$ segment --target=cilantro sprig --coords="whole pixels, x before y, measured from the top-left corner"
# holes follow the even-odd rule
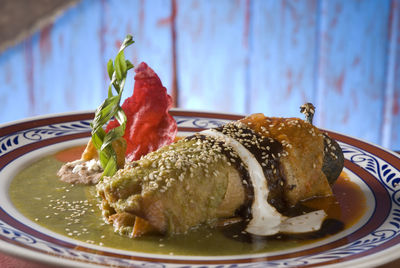
[[[115,174],[118,169],[117,164],[117,155],[111,144],[115,140],[123,136],[125,132],[127,118],[120,105],[122,94],[126,80],[128,70],[134,68],[133,64],[128,60],[125,59],[124,51],[126,47],[134,43],[133,37],[131,35],[127,35],[120,48],[119,52],[115,58],[114,62],[110,59],[107,64],[107,69],[109,77],[111,81],[108,90],[108,96],[96,110],[94,119],[91,125],[92,129],[92,141],[99,153],[99,160],[104,171],[102,176],[111,176]],[[118,121],[119,126],[112,129],[106,133],[103,127],[108,122],[113,118],[114,118]],[[116,95],[113,94],[113,88],[115,89]]]

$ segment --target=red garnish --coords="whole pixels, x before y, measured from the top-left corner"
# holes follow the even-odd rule
[[[174,119],[168,112],[172,105],[172,98],[167,93],[166,89],[162,84],[158,76],[146,63],[142,62],[135,70],[136,74],[133,95],[125,100],[121,107],[124,111],[127,117],[127,123],[124,137],[127,142],[127,149],[126,156],[129,161],[137,160],[142,156],[174,141],[177,130],[177,125]],[[106,132],[119,125],[117,121],[113,120],[106,126]]]

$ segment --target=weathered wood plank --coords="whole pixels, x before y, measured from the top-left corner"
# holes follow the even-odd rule
[[[388,32],[388,21],[390,6],[390,1],[361,1],[331,0],[329,1],[321,1],[319,62],[318,99],[317,103],[318,107],[322,107],[317,114],[317,122],[323,127],[345,133],[374,142],[380,143],[383,108],[383,101],[386,75]]]
[[[183,108],[211,110],[224,112],[245,113],[245,101],[246,49],[246,1],[191,1],[183,0],[177,2],[177,16],[176,20],[177,30],[177,60],[179,92],[179,102]]]
[[[386,81],[383,117],[382,128],[382,145],[388,148],[392,148],[395,150],[400,150],[400,0],[393,0],[391,3],[391,12],[389,18],[389,36],[387,72]]]
[[[33,80],[33,72],[25,64],[25,62],[33,62],[32,45],[32,39],[28,42],[22,43],[10,49],[5,53],[1,54],[0,59],[0,123],[1,123],[24,118],[32,114],[32,110],[33,108],[31,99],[32,93],[32,88],[27,88],[27,81]]]
[[[250,91],[249,106],[249,112],[262,112],[271,116],[300,116],[299,107],[305,102],[314,102],[314,86],[316,53],[317,1],[310,1],[254,1],[252,7],[252,23],[250,47],[249,86]]]

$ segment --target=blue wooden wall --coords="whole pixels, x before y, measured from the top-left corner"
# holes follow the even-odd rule
[[[95,109],[106,95],[108,82],[106,71],[106,61],[115,55],[120,43],[127,33],[132,33],[137,42],[127,50],[126,55],[133,63],[146,62],[157,72],[170,93],[177,89],[177,105],[182,108],[245,114],[259,112],[269,115],[290,116],[299,116],[299,106],[305,102],[313,102],[317,108],[316,124],[321,127],[361,138],[392,149],[400,149],[400,0],[309,0],[305,1],[251,0],[130,0],[82,0],[78,5],[68,10],[51,25],[43,29],[16,46],[9,49],[0,54],[0,123],[24,118],[29,116],[70,111]],[[130,96],[133,85],[133,77],[129,78],[125,94]]]

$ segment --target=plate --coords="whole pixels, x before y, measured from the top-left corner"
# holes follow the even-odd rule
[[[11,203],[8,191],[11,180],[23,167],[43,156],[74,145],[85,143],[90,135],[90,123],[93,116],[93,112],[77,112],[32,118],[0,126],[0,251],[19,257],[52,264],[75,267],[94,267],[108,265],[118,267],[134,266],[149,267],[263,267],[267,266],[280,267],[316,266],[325,265],[335,267],[370,267],[397,259],[400,248],[400,160],[399,155],[380,147],[352,137],[328,131],[330,135],[338,141],[343,150],[345,158],[345,171],[353,182],[357,183],[365,194],[368,210],[355,225],[331,237],[309,244],[291,249],[260,254],[227,256],[177,256],[143,253],[113,249],[85,243],[55,233],[40,226],[23,216]],[[178,110],[174,110],[170,112],[177,121],[180,134],[185,135],[207,128],[212,128],[243,117],[237,115]]]

